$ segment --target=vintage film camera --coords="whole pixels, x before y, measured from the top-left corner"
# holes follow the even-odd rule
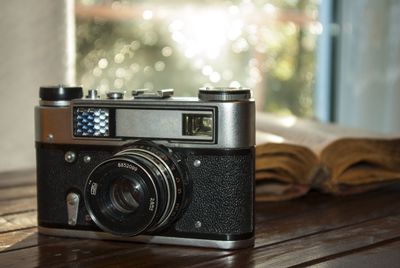
[[[85,98],[81,87],[54,86],[40,88],[40,105],[35,108],[37,171],[38,216],[39,232],[47,235],[132,241],[152,243],[233,249],[252,246],[254,242],[254,189],[255,103],[248,88],[199,88],[198,98],[173,97],[173,89],[150,92],[143,90],[133,90],[130,97],[122,92],[110,92],[105,96],[99,97],[96,90],[90,90]]]

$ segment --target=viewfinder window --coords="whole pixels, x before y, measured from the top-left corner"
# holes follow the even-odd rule
[[[212,137],[213,135],[213,119],[212,114],[183,114],[183,133],[181,133],[185,136],[203,136]]]

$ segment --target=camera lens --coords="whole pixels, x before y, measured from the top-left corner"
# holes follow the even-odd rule
[[[144,144],[136,144],[119,152],[93,169],[87,180],[85,188],[85,201],[86,207],[93,221],[103,230],[117,235],[132,236],[147,232],[152,232],[167,226],[175,220],[186,206],[190,190],[190,185],[187,179],[184,167],[179,164],[180,160],[167,151],[153,144],[146,143]]]

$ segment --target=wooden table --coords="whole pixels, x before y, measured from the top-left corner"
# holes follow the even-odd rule
[[[68,266],[75,267],[219,267],[282,267],[293,266],[302,267],[306,266],[327,267],[400,267],[400,185],[394,186],[365,194],[343,197],[333,197],[318,193],[311,193],[305,197],[294,201],[275,203],[256,203],[256,244],[254,248],[232,251],[118,242],[52,237],[37,234],[36,221],[35,175],[33,171],[20,172],[0,174],[0,267]]]

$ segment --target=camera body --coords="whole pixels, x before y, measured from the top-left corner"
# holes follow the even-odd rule
[[[132,91],[132,97],[126,97],[122,92],[109,92],[106,97],[99,97],[95,90],[90,90],[88,96],[83,97],[82,87],[40,87],[40,105],[35,108],[35,127],[37,163],[38,232],[49,235],[142,242],[233,249],[252,246],[254,242],[254,184],[255,106],[250,90],[241,88],[200,89],[198,98],[184,98],[172,97],[173,90],[161,90],[155,93],[138,90]]]

